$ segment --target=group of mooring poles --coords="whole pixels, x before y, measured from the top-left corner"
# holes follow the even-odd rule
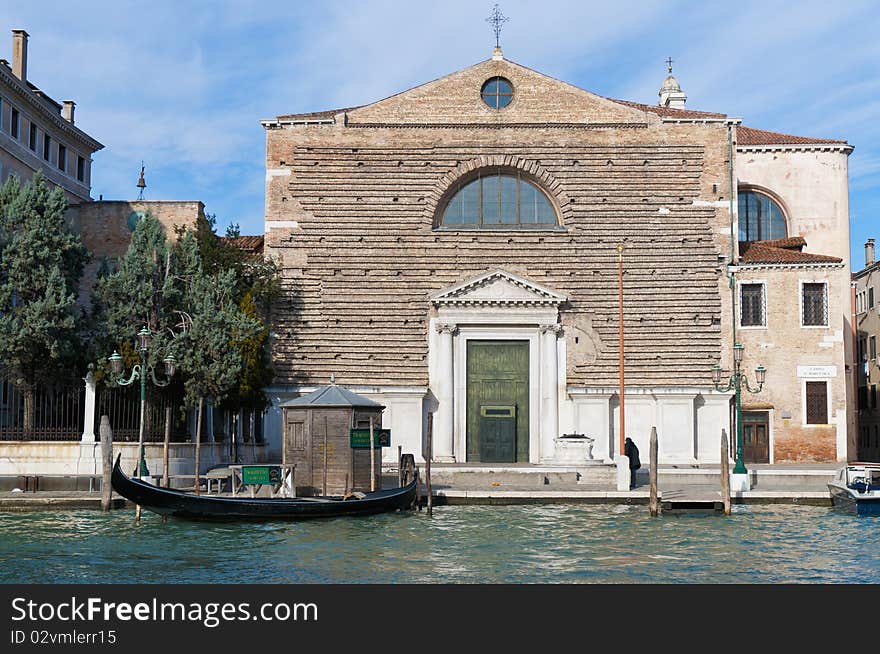
[[[652,518],[660,515],[661,509],[658,491],[658,440],[656,427],[652,427],[650,439],[650,451],[649,456],[650,460],[649,475],[649,511]],[[724,515],[731,515],[731,495],[730,490],[728,440],[726,430],[722,429],[721,433],[720,454],[720,475],[721,495]]]
[[[433,414],[429,412],[427,424],[425,448],[424,456],[425,460],[425,486],[426,498],[425,502],[427,514],[430,518],[433,514],[433,501],[431,475],[431,466],[433,439]],[[422,508],[421,491],[421,481],[417,467],[415,471],[416,483],[416,496],[415,505],[420,512]],[[398,467],[399,473],[398,486],[404,485],[404,477],[402,447],[398,445]]]

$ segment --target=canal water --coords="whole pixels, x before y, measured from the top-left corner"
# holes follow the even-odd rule
[[[157,515],[147,513],[139,528],[133,524],[133,510],[119,510],[106,515],[96,511],[0,513],[0,583],[568,583],[880,583],[880,519],[860,518],[819,506],[735,506],[731,517],[709,514],[649,516],[645,506],[546,505],[542,506],[473,506],[435,507],[433,519],[420,512],[306,522],[239,524],[200,523],[171,519],[164,525]]]

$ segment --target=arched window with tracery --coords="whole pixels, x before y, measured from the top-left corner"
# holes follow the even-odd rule
[[[738,192],[738,209],[739,241],[756,241],[785,238],[787,234],[785,214],[779,203],[767,194],[753,189],[745,189]]]
[[[448,201],[442,211],[440,225],[446,227],[460,228],[493,229],[542,228],[553,227],[559,224],[557,213],[548,196],[534,183],[522,175],[519,171],[499,168],[487,168],[459,181],[451,191]]]

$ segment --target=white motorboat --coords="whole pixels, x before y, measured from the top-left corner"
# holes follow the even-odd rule
[[[880,515],[880,463],[867,463],[853,462],[838,471],[833,480],[828,485],[833,505],[855,513],[859,515]]]

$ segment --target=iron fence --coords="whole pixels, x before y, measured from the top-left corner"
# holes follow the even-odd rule
[[[100,425],[101,416],[107,414],[113,434],[113,440],[117,442],[139,442],[140,410],[140,387],[133,383],[131,386],[99,386],[95,408],[95,426]],[[145,442],[164,442],[165,424],[165,408],[171,406],[171,421],[170,440],[174,442],[183,442],[189,439],[189,434],[186,417],[180,410],[180,402],[170,393],[155,392],[148,393],[145,408]]]
[[[32,407],[26,407],[26,392],[8,379],[0,378],[0,441],[79,441],[84,431],[85,401],[85,383],[69,384],[39,385],[34,388]],[[111,387],[100,384],[96,390],[94,423],[97,436],[102,414],[108,415],[115,442],[137,442],[139,437],[140,389],[137,385]],[[164,442],[165,408],[171,406],[171,442],[185,442],[191,440],[195,430],[195,419],[191,412],[183,411],[180,393],[173,390],[159,391],[148,392],[145,410],[145,442]],[[259,444],[263,442],[262,433],[263,413],[260,409],[214,409],[213,420],[214,430],[213,437],[216,442],[230,442],[234,433],[238,442]],[[208,442],[208,414],[211,405],[206,405],[202,423],[202,442]]]
[[[53,441],[80,440],[83,429],[85,391],[83,382],[77,385],[70,384],[38,385],[32,389],[32,405],[28,407],[26,390],[7,379],[1,379],[0,384],[0,440],[17,440]]]

